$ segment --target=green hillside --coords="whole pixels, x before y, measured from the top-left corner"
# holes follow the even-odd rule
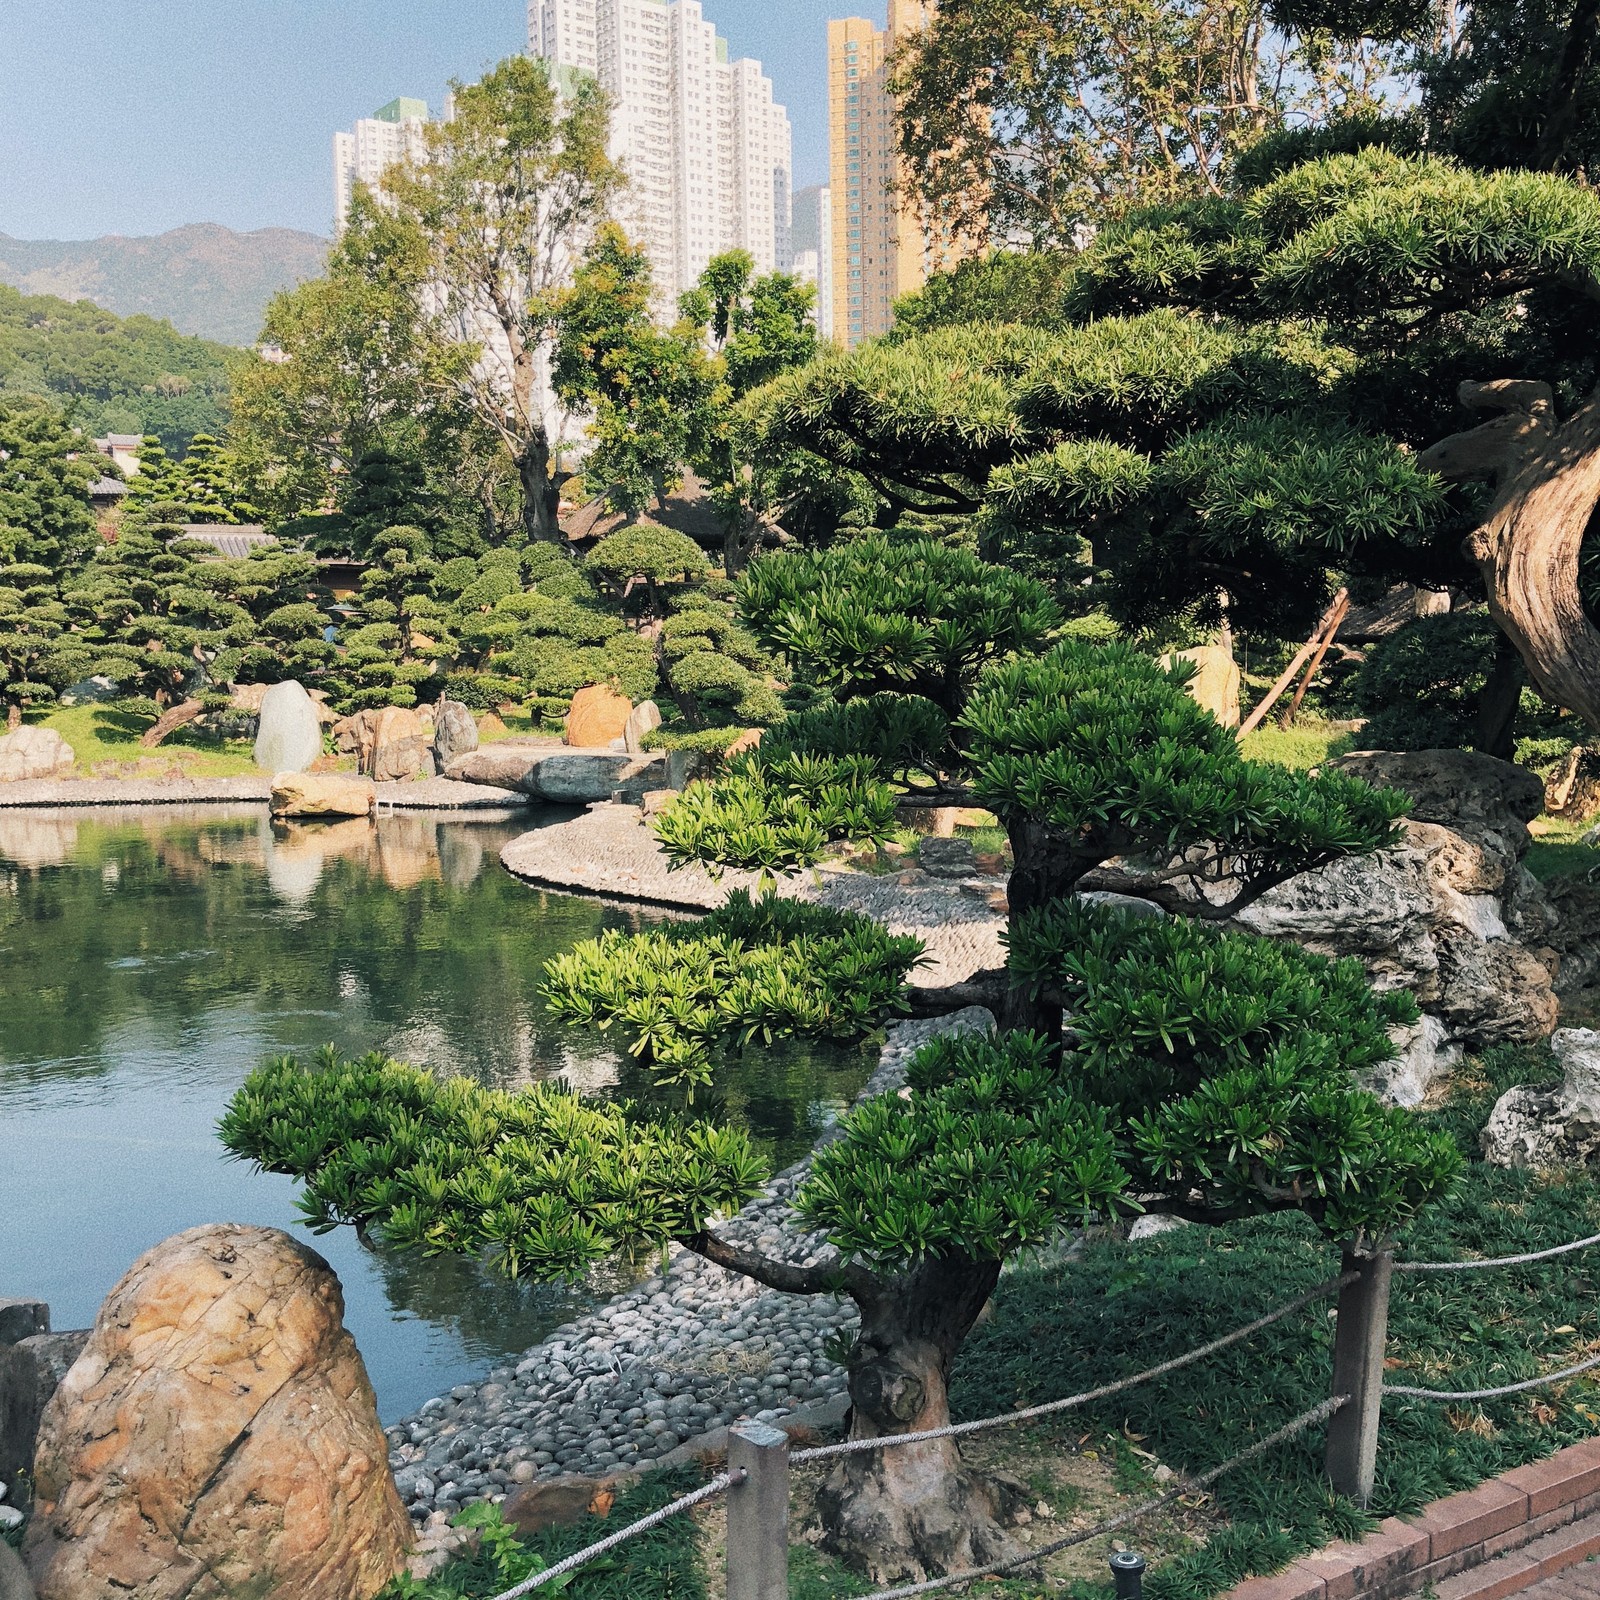
[[[144,316],[121,318],[86,301],[68,302],[48,295],[28,296],[0,284],[0,390],[45,395],[62,405],[87,432],[155,433],[170,454],[181,454],[196,432],[220,432],[226,421],[228,348],[177,332],[170,324]]]

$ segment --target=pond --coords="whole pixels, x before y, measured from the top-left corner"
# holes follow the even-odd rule
[[[352,1053],[371,1049],[508,1088],[560,1073],[585,1090],[655,1099],[639,1068],[601,1037],[564,1030],[543,1010],[538,989],[545,960],[608,927],[638,927],[649,914],[527,888],[498,865],[500,845],[542,819],[525,814],[471,822],[456,814],[411,814],[288,829],[270,823],[263,806],[0,812],[0,1294],[47,1299],[57,1328],[88,1325],[105,1294],[141,1251],[172,1233],[208,1221],[288,1227],[331,1260],[345,1287],[346,1320],[363,1352],[386,1423],[531,1344],[591,1302],[606,1280],[580,1290],[507,1284],[472,1263],[369,1250],[347,1228],[316,1238],[298,1225],[293,1182],[228,1159],[213,1131],[236,1084],[265,1057],[333,1044]],[[730,1058],[691,1110],[741,1121],[778,1166],[798,1157],[863,1082],[871,1064],[865,1051],[793,1048]]]

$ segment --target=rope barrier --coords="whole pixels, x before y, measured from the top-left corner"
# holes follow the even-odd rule
[[[1495,1398],[1540,1387],[1554,1383],[1600,1366],[1600,1354],[1581,1363],[1547,1375],[1488,1389],[1469,1391],[1440,1391],[1410,1386],[1383,1384],[1383,1395],[1450,1401],[1462,1401]]]
[[[699,1503],[725,1491],[736,1482],[744,1480],[743,1468],[731,1473],[718,1474],[704,1485],[529,1578],[497,1596],[493,1600],[516,1600],[578,1568],[618,1545],[652,1528]]]
[[[1184,1479],[1177,1487],[1086,1529],[1029,1552],[966,1571],[887,1590],[873,1591],[867,1600],[898,1600],[933,1592],[1033,1564],[1050,1555],[1110,1533],[1195,1491],[1209,1487],[1226,1473],[1329,1418],[1350,1400],[1342,1394],[1323,1402],[1230,1459],[1198,1476]]]
[[[1395,1262],[1392,1269],[1397,1273],[1444,1272],[1499,1268],[1536,1262],[1600,1244],[1600,1233],[1546,1249],[1502,1257],[1449,1262]]]
[[[1360,1275],[1352,1272],[1322,1283],[1271,1312],[1211,1342],[1140,1373],[1082,1393],[999,1416],[910,1433],[850,1440],[796,1452],[789,1459],[796,1465],[879,1448],[892,1447],[969,1434],[1000,1426],[1010,1425],[1076,1408],[1179,1370],[1244,1339],[1312,1303],[1336,1293]]]

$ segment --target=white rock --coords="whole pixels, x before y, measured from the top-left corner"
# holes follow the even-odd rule
[[[1564,1074],[1560,1088],[1543,1090],[1525,1086],[1513,1087],[1496,1104],[1480,1139],[1486,1161],[1496,1166],[1539,1169],[1587,1163],[1600,1154],[1600,1032],[1588,1029],[1568,1029],[1555,1032],[1550,1043]]]
[[[1432,1014],[1424,1014],[1415,1025],[1391,1027],[1390,1034],[1398,1053],[1395,1058],[1382,1064],[1364,1078],[1363,1084],[1390,1104],[1410,1108],[1421,1104],[1435,1084],[1448,1077],[1463,1058],[1462,1046],[1449,1041],[1444,1024]]]
[[[13,1529],[21,1525],[24,1520],[23,1513],[14,1507],[0,1505],[0,1530],[6,1530]]]

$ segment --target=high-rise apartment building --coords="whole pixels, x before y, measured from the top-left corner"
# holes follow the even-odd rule
[[[887,58],[901,39],[925,26],[932,12],[932,0],[887,0],[887,23],[882,32],[860,17],[834,20],[828,23],[830,166],[833,266],[833,334],[850,346],[890,329],[894,298],[914,290],[956,253],[941,242],[916,206],[893,191],[898,168],[894,101],[887,88]]]
[[[737,247],[749,251],[759,272],[788,268],[789,261],[791,136],[786,110],[774,100],[771,82],[753,59],[729,60],[727,46],[694,0],[529,0],[530,51],[562,67],[591,72],[612,98],[612,152],[629,176],[629,188],[617,203],[618,219],[645,248],[653,266],[659,315],[668,316],[679,293],[692,286],[711,257]]]
[[[818,332],[824,339],[833,337],[833,275],[832,204],[830,188],[826,185],[814,185],[796,192],[793,199],[791,270],[800,280],[814,285],[816,289],[815,318]]]
[[[423,131],[429,119],[429,108],[423,100],[400,97],[355,124],[353,131],[334,133],[335,220],[337,231],[343,231],[357,182],[375,188],[387,167],[422,152],[424,146]]]

